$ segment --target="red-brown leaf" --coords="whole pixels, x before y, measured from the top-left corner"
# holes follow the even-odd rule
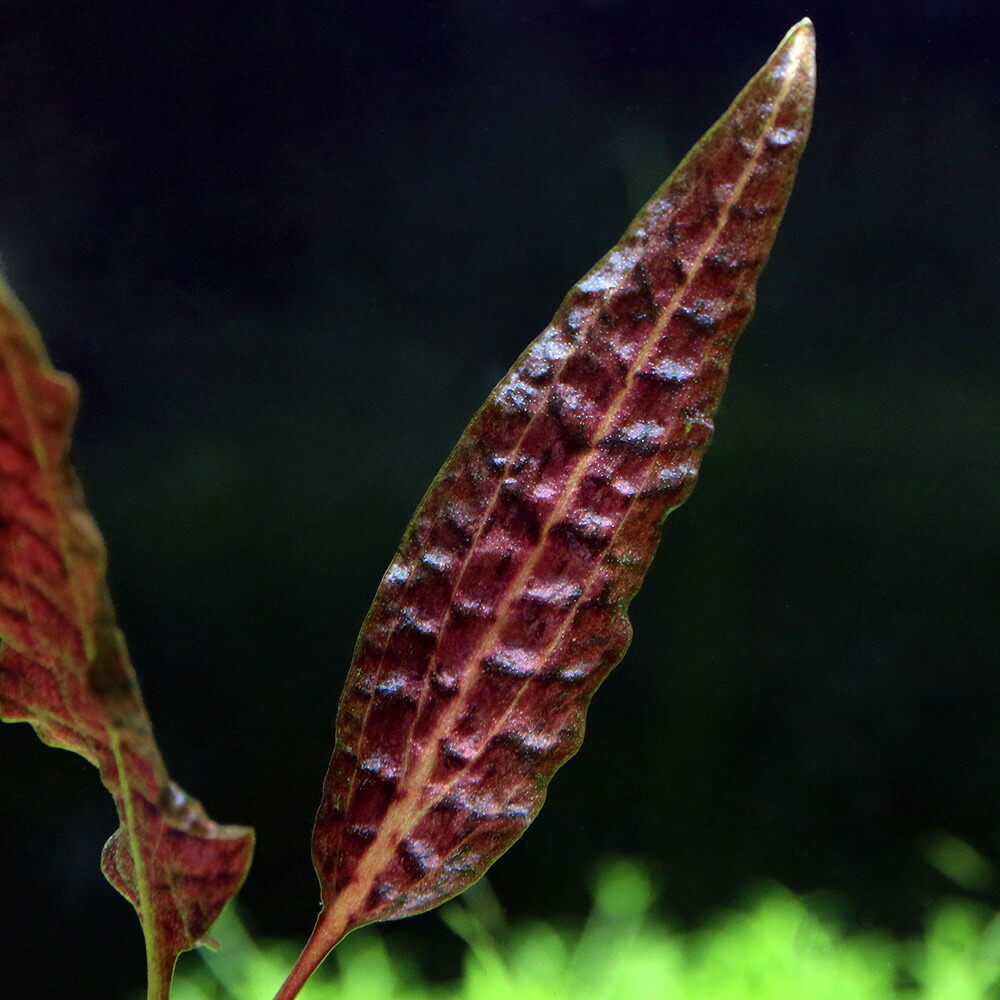
[[[102,538],[85,508],[79,484],[66,458],[78,394],[74,381],[52,368],[37,330],[10,290],[0,281],[0,664],[0,718],[31,723],[45,742],[77,752],[99,767],[101,779],[115,798],[122,825],[104,847],[102,866],[107,877],[137,908],[146,938],[151,997],[166,997],[176,955],[199,942],[244,879],[252,855],[253,834],[248,828],[217,825],[168,778],[105,585],[105,553]]]
[[[548,329],[530,346],[479,411],[419,507],[364,623],[340,704],[335,747],[314,832],[313,853],[325,904],[312,938],[279,998],[288,1000],[342,935],[363,924],[421,912],[469,886],[519,837],[541,807],[549,778],[580,746],[588,701],[630,642],[627,608],[654,554],[663,517],[689,495],[708,439],[735,343],[753,308],[755,282],[770,250],[809,130],[814,90],[813,32],[808,20],[793,28],[776,52],[634,221],[617,246],[569,293]]]

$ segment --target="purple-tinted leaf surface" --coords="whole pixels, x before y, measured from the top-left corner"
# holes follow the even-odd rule
[[[645,207],[613,250],[570,291],[552,322],[523,354],[474,419],[423,500],[381,584],[363,627],[340,703],[336,742],[315,827],[313,850],[324,906],[312,938],[278,998],[288,1000],[342,935],[363,924],[421,912],[469,886],[518,838],[540,809],[550,777],[580,746],[588,700],[629,645],[628,609],[655,551],[663,518],[689,495],[710,436],[734,346],[753,309],[756,279],[769,253],[809,131],[815,82],[813,30],[806,20],[792,29],[767,63]]]
[[[0,719],[30,722],[44,742],[75,751],[97,766],[102,780],[114,797],[122,824],[103,848],[102,867],[108,879],[136,906],[146,939],[150,998],[166,999],[176,955],[198,943],[242,882],[250,862],[254,835],[248,828],[218,825],[170,780],[156,744],[123,637],[116,624],[105,581],[105,550],[99,531],[83,504],[82,492],[66,456],[79,393],[73,380],[53,369],[36,328],[11,291],[0,280]]]

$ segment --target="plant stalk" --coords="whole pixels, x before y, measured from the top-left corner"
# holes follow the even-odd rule
[[[338,943],[353,929],[343,914],[335,915],[335,910],[331,908],[324,908],[319,915],[313,930],[292,970],[276,994],[273,1000],[294,1000],[308,980]]]

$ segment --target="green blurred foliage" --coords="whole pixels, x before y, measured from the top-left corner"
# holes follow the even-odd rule
[[[507,923],[487,885],[481,885],[441,911],[444,921],[469,946],[460,980],[428,983],[413,961],[390,954],[377,930],[369,928],[351,935],[302,992],[302,1000],[640,1000],[973,1000],[1000,997],[1000,916],[967,899],[945,901],[932,910],[924,937],[900,942],[882,934],[844,931],[826,906],[815,906],[774,884],[757,891],[741,908],[722,911],[696,930],[678,931],[655,912],[657,893],[646,870],[632,861],[620,860],[605,865],[595,880],[591,913],[582,928],[553,922]],[[204,964],[186,961],[175,988],[175,1000],[259,1000],[273,994],[294,960],[295,947],[282,941],[256,946],[231,910],[216,927],[223,948],[218,952],[203,951]],[[958,841],[934,848],[958,854]]]

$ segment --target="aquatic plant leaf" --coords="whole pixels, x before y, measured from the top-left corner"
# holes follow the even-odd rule
[[[588,701],[630,642],[627,609],[653,556],[664,516],[684,500],[693,487],[736,342],[753,309],[755,282],[770,250],[809,130],[814,92],[814,43],[811,23],[804,21],[791,30],[776,52],[637,217],[619,243],[570,291],[550,325],[524,353],[480,410],[425,496],[365,619],[340,703],[335,746],[314,831],[313,850],[324,906],[309,944],[278,998],[288,1000],[341,936],[362,924],[422,912],[470,885],[518,838],[540,809],[550,777],[580,746]]]
[[[201,806],[170,781],[156,743],[121,631],[117,628],[105,580],[105,549],[99,531],[83,504],[82,491],[66,456],[79,393],[73,380],[52,368],[37,330],[11,291],[0,281],[0,661],[0,719],[30,722],[44,742],[75,751],[98,767],[102,781],[114,797],[122,824],[103,848],[102,867],[110,882],[135,905],[146,937],[150,997],[167,997],[176,955],[199,942],[245,877],[252,853],[253,833],[248,828],[218,825],[208,818]]]

